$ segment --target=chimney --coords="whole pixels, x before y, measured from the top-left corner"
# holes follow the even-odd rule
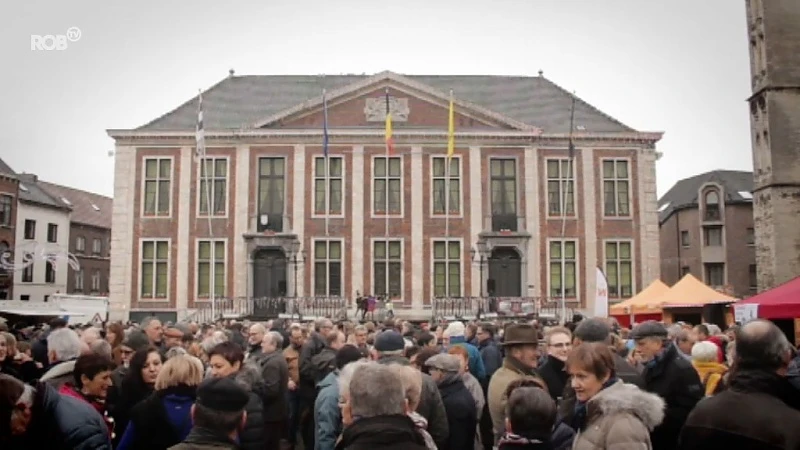
[[[232,67],[230,70],[229,68],[229,78],[234,76],[235,75],[235,71]]]

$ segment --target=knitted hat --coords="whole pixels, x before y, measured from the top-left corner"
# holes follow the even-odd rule
[[[196,404],[203,406],[211,410],[221,412],[229,412],[233,413],[243,411],[248,402],[249,398],[248,393],[233,380],[227,377],[223,378],[211,378],[204,381],[199,386],[197,391]]]
[[[399,332],[392,330],[387,330],[378,334],[375,339],[375,350],[379,352],[403,351],[405,347],[405,341]]]
[[[131,348],[135,352],[149,346],[150,342],[148,338],[144,332],[137,330],[132,330],[125,338],[122,343],[123,346]]]

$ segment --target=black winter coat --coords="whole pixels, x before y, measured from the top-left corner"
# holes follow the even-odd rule
[[[8,442],[0,442],[0,447],[4,450],[28,450],[37,449],[60,450],[112,450],[108,428],[102,417],[94,408],[87,403],[75,398],[58,394],[55,389],[44,383],[37,383],[33,404],[33,418],[25,434]]]
[[[665,416],[663,422],[651,432],[651,439],[653,450],[674,450],[677,445],[679,435],[690,413],[701,399],[705,396],[705,390],[697,372],[688,360],[678,354],[678,348],[674,345],[669,345],[665,352],[659,356],[652,366],[648,364],[643,373],[646,391],[659,395],[666,402]]]
[[[184,432],[178,430],[170,420],[163,402],[165,396],[172,394],[177,395],[193,403],[196,389],[181,386],[158,391],[153,393],[143,401],[134,406],[131,411],[129,426],[133,423],[134,439],[130,445],[129,450],[164,450],[181,442]]]
[[[244,388],[248,393],[249,399],[245,409],[247,414],[246,422],[239,435],[240,446],[242,450],[261,450],[266,448],[266,443],[264,411],[264,402],[266,391],[266,385],[258,369],[254,366],[250,364],[246,364],[234,376],[235,381]]]
[[[791,385],[789,380],[776,374],[762,371],[730,372],[730,387],[716,396],[706,398],[699,403],[687,419],[680,436],[679,450],[702,450],[716,448],[728,450],[783,450],[800,448],[800,429],[795,425],[800,424],[800,392]]]
[[[288,419],[288,382],[289,378],[287,362],[281,351],[275,351],[271,353],[262,355],[258,360],[258,364],[261,372],[261,377],[264,383],[263,393],[262,395],[264,407],[263,416],[265,423],[282,421]]]
[[[427,450],[424,439],[418,431],[412,420],[407,415],[391,415],[387,416],[379,416],[357,420],[343,431],[341,439],[336,445],[335,450]],[[463,447],[468,450],[474,447]],[[471,409],[474,411],[474,401]]]
[[[540,375],[545,382],[551,397],[555,402],[562,396],[569,379],[569,377],[565,370],[565,363],[562,361],[552,356],[546,356],[544,364],[541,365],[538,370]]]
[[[445,446],[439,446],[439,450],[461,450],[474,448],[475,437],[477,424],[477,414],[474,399],[460,377],[454,377],[439,384],[439,389],[445,409],[450,431]]]

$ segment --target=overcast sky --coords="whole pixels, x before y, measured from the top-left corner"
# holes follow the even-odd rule
[[[752,169],[747,98],[749,94],[749,64],[744,0],[672,0],[668,1],[598,0],[410,0],[379,2],[366,0],[308,1],[298,0],[216,1],[208,0],[66,1],[27,0],[3,2],[4,25],[0,31],[0,49],[4,67],[0,73],[0,157],[18,172],[34,172],[42,179],[109,195],[113,194],[113,142],[105,133],[108,128],[135,128],[168,111],[225,77],[231,67],[239,74],[375,73],[386,70],[410,74],[475,74],[536,75],[541,68],[544,75],[610,115],[635,128],[666,133],[658,148],[665,156],[657,163],[660,195],[678,180],[710,169]],[[65,34],[70,27],[79,27],[82,36],[62,51],[31,51],[31,34]]]

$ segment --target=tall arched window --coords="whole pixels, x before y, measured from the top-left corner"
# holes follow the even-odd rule
[[[719,193],[715,190],[710,190],[705,193],[704,198],[704,209],[705,213],[704,216],[705,220],[709,221],[713,221],[720,220]]]

